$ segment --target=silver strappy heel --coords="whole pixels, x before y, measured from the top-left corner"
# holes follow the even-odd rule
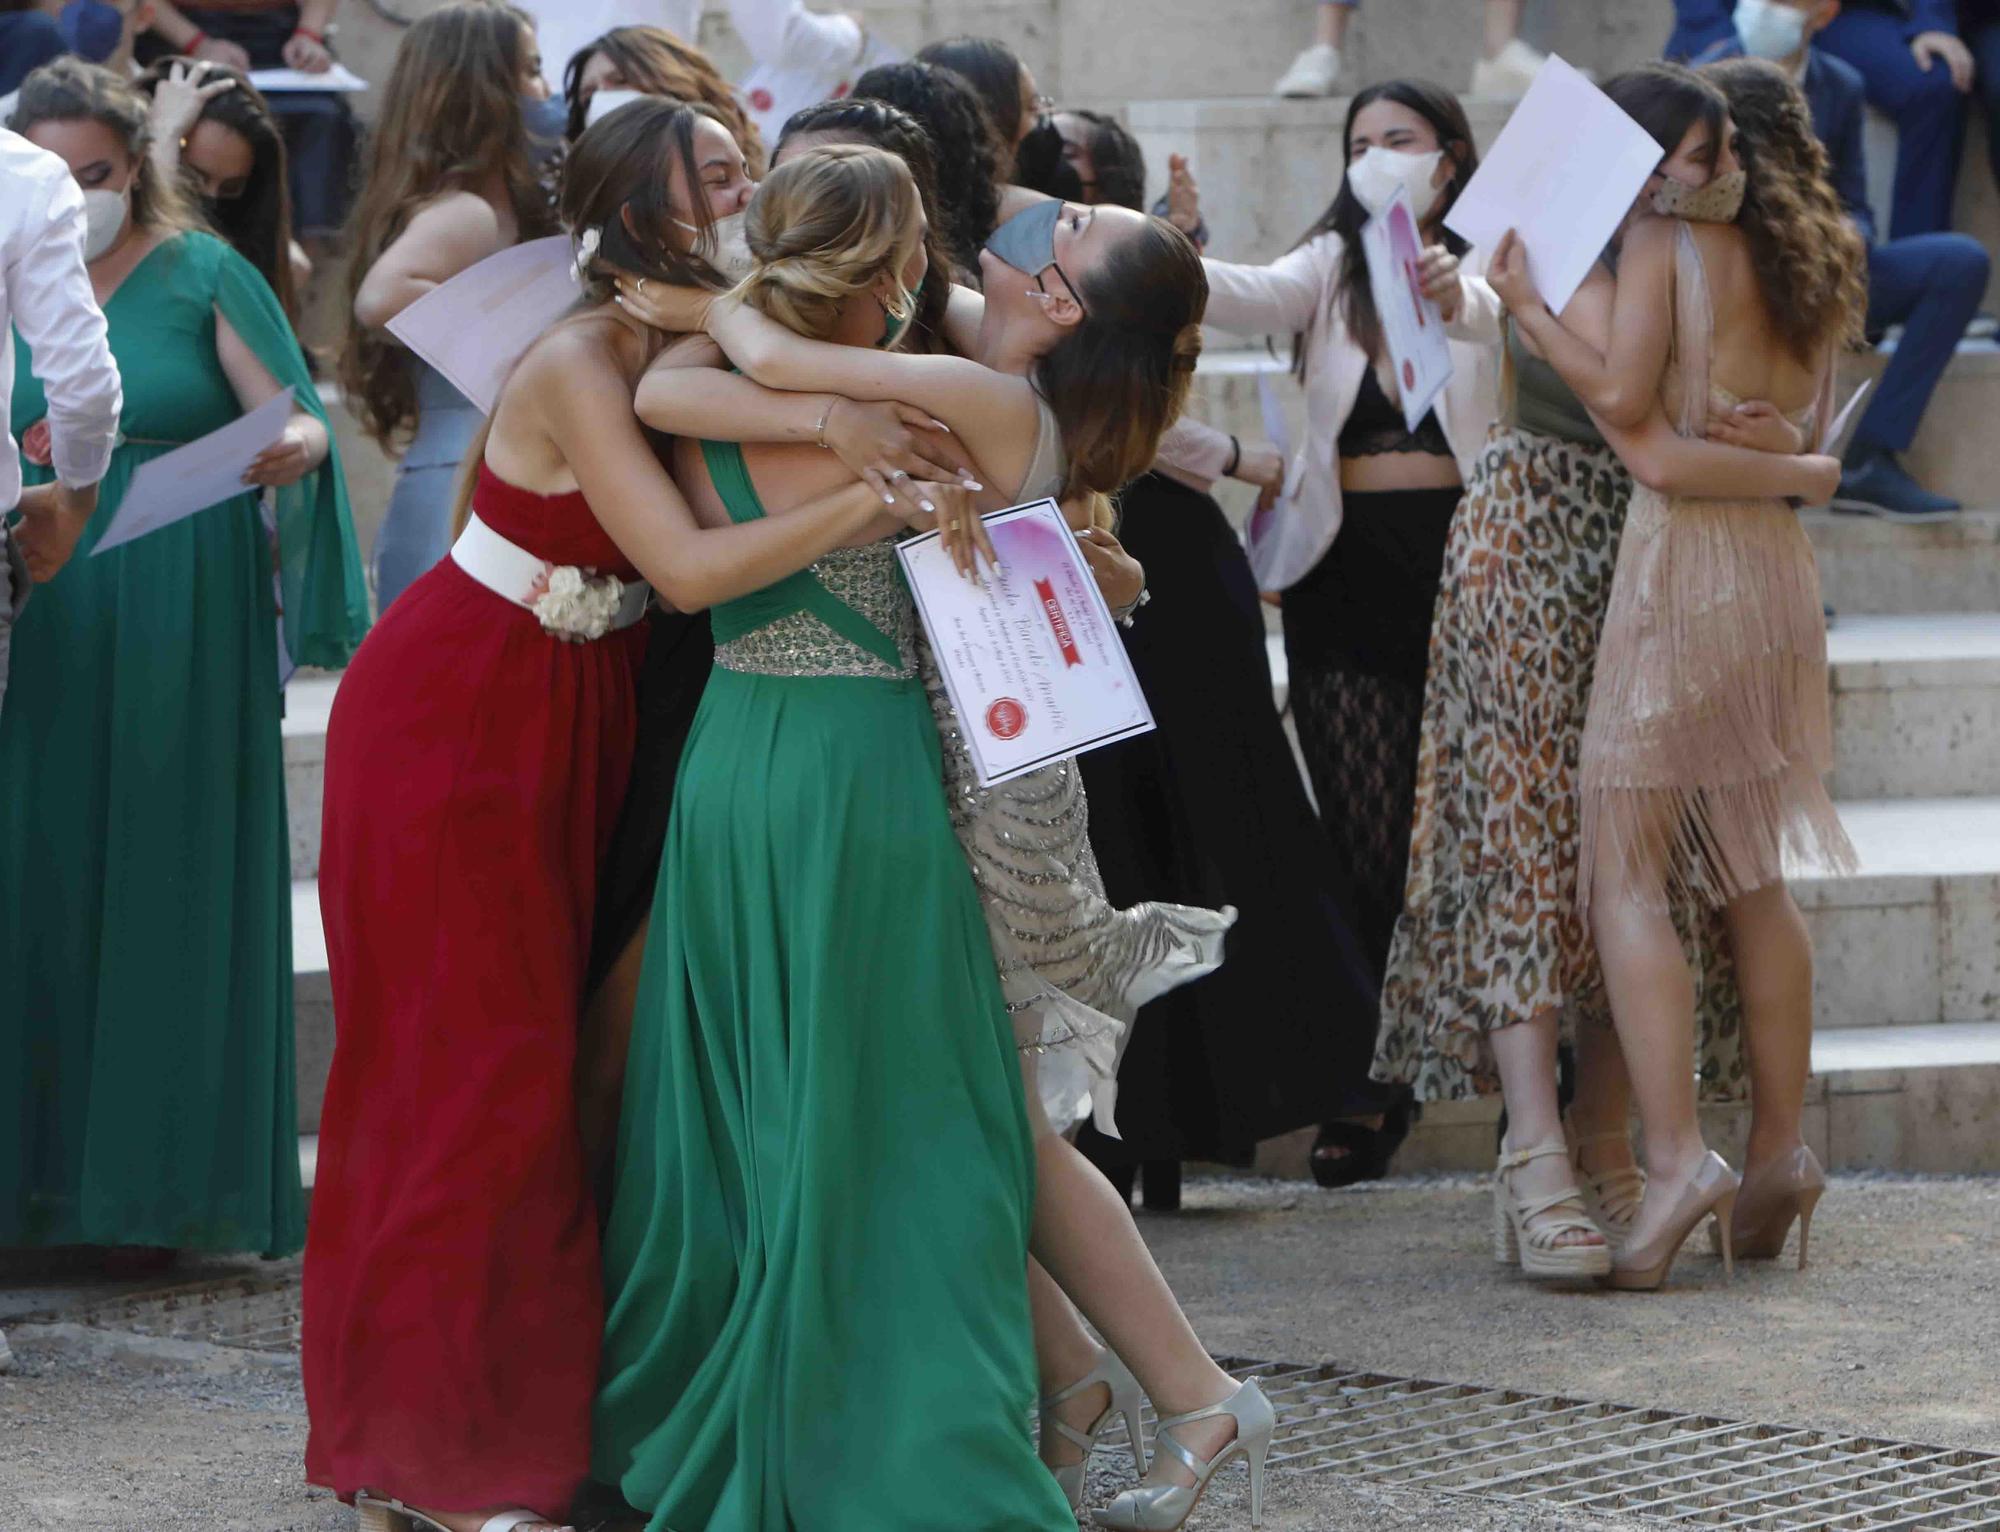
[[[1229,1399],[1199,1410],[1157,1421],[1154,1451],[1171,1451],[1195,1477],[1194,1485],[1142,1484],[1121,1493],[1109,1506],[1091,1513],[1096,1525],[1124,1532],[1176,1532],[1193,1513],[1217,1471],[1238,1458],[1247,1459],[1250,1482],[1250,1518],[1252,1529],[1262,1526],[1262,1500],[1266,1460],[1278,1424],[1275,1411],[1255,1380],[1246,1380]],[[1203,1461],[1171,1434],[1178,1427],[1225,1415],[1235,1419],[1238,1433],[1209,1460]]]
[[[396,1499],[379,1497],[364,1490],[356,1493],[354,1504],[357,1514],[357,1532],[450,1532],[447,1528],[427,1514]],[[490,1516],[481,1526],[480,1532],[513,1532],[517,1528],[536,1523],[550,1525],[549,1519],[528,1510],[507,1510]],[[562,1532],[574,1532],[563,1524],[554,1524],[562,1527]]]
[[[1039,1406],[1042,1433],[1054,1432],[1082,1451],[1082,1462],[1049,1467],[1074,1511],[1081,1506],[1090,1458],[1114,1417],[1123,1417],[1137,1474],[1143,1477],[1145,1464],[1141,1419],[1143,1392],[1138,1382],[1114,1352],[1107,1348],[1094,1368],[1075,1383],[1041,1399]],[[1086,1432],[1076,1430],[1055,1413],[1059,1407],[1101,1384],[1110,1388],[1110,1403]]]

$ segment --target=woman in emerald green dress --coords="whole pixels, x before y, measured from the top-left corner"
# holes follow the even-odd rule
[[[124,435],[74,559],[32,597],[16,627],[8,704],[0,728],[0,922],[0,1120],[0,1246],[89,1244],[287,1253],[300,1248],[304,1231],[295,1121],[288,844],[280,740],[280,647],[298,664],[341,665],[365,627],[365,600],[342,481],[303,355],[265,279],[193,219],[147,157],[145,101],[111,72],[64,59],[25,81],[12,126],[68,162],[87,199],[86,258],[124,382]],[[280,440],[255,460],[242,495],[93,557],[138,467],[235,419],[290,386],[297,406]],[[17,345],[13,421],[32,479],[44,399],[24,346]],[[275,489],[278,574],[259,495]]]
[[[612,1206],[604,1241],[608,1310],[593,1462],[658,1529],[813,1532],[1071,1532],[1076,1520],[1028,1438],[1036,1381],[1024,1276],[1036,1163],[1013,1038],[981,912],[941,794],[941,746],[915,662],[916,618],[883,521],[868,542],[829,553],[809,570],[713,610],[717,662],[682,759],[633,1030]],[[862,347],[899,339],[924,269],[921,205],[906,170],[879,150],[842,147],[805,156],[765,182],[752,215],[786,231],[784,255],[759,264],[747,300],[807,335]],[[717,525],[782,514],[848,477],[818,448],[681,443],[675,474],[699,519]]]

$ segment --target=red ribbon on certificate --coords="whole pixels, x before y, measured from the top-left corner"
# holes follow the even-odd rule
[[[1081,666],[1083,662],[1072,635],[1069,623],[1050,582],[1038,579],[1033,583],[1064,659],[1065,667]]]

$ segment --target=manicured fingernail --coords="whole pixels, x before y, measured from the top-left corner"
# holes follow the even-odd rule
[[[980,482],[967,478],[961,481],[964,487],[970,491],[975,492],[982,491],[984,486]]]
[[[894,496],[885,494],[883,497],[885,505],[893,506],[897,503]]]
[[[935,505],[928,500],[923,500],[920,503],[924,511],[935,514],[936,509]]]

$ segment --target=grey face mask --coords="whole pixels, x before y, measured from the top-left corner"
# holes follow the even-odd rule
[[[1058,263],[1054,251],[1054,233],[1064,211],[1064,203],[1052,200],[1037,203],[1012,217],[993,232],[985,247],[996,259],[1034,279],[1038,288],[1046,295],[1047,289],[1040,275],[1051,267],[1080,308],[1084,306],[1080,292]]]

